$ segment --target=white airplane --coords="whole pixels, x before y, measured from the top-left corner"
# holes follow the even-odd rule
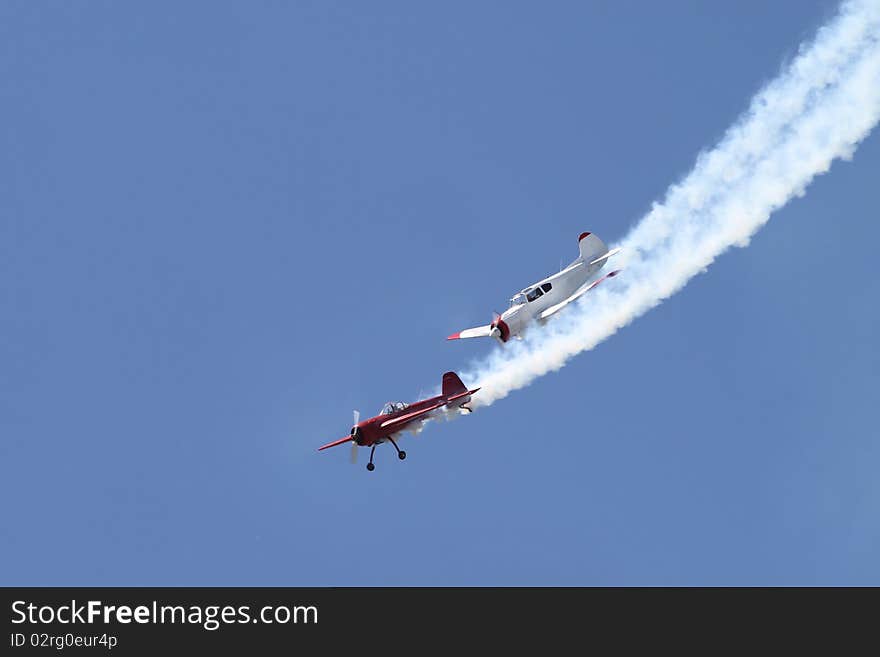
[[[467,329],[449,336],[448,340],[482,337],[493,337],[503,344],[513,337],[521,338],[522,333],[533,320],[542,323],[566,306],[591,290],[604,280],[615,276],[620,270],[613,271],[600,277],[596,277],[611,256],[619,252],[619,248],[611,250],[596,236],[588,232],[583,232],[578,239],[580,254],[578,258],[559,272],[524,289],[510,299],[510,307],[500,316],[496,313],[490,325]]]

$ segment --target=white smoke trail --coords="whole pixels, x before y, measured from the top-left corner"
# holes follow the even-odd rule
[[[510,342],[461,374],[466,383],[483,387],[472,402],[475,407],[488,405],[549,372],[560,368],[572,357],[591,348],[674,293],[731,246],[745,246],[752,235],[768,220],[771,213],[805,190],[814,177],[827,171],[835,158],[848,159],[880,119],[880,0],[854,0],[844,3],[834,20],[820,29],[813,41],[800,47],[798,55],[779,76],[756,95],[746,113],[732,126],[714,149],[699,156],[694,168],[682,181],[670,187],[663,202],[655,205],[619,245],[624,248],[613,266],[625,272],[591,292],[543,328],[533,327],[522,342]]]

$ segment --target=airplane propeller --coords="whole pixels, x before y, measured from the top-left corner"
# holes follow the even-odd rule
[[[501,331],[498,325],[499,320],[501,319],[501,315],[497,311],[493,311],[493,319],[491,325],[490,334],[488,334],[492,337],[498,337],[501,335]]]
[[[350,461],[353,465],[357,463],[358,451],[358,445],[355,439],[356,430],[359,420],[360,414],[358,410],[353,410],[353,426],[351,434],[351,442]]]

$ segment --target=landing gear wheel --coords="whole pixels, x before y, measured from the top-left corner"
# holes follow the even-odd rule
[[[372,463],[368,463],[367,466],[366,465],[368,471],[372,471],[375,469],[375,465]]]
[[[400,460],[404,460],[406,457],[406,452],[401,450],[401,451],[398,452],[398,456]]]

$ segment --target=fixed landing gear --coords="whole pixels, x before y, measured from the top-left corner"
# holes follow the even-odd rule
[[[464,404],[463,404],[458,407],[465,410],[469,413],[472,413],[473,411],[474,410]]]
[[[396,443],[393,439],[389,437],[388,440],[394,447],[396,449],[399,460],[404,460],[406,457],[406,452],[400,449]],[[370,455],[370,459],[366,467],[368,471],[372,472],[375,468],[373,461],[376,445],[374,444],[371,449]]]
[[[393,439],[389,437],[388,439],[395,448],[397,452],[399,460],[404,460],[406,457],[406,452],[402,450],[398,447],[396,443]]]

